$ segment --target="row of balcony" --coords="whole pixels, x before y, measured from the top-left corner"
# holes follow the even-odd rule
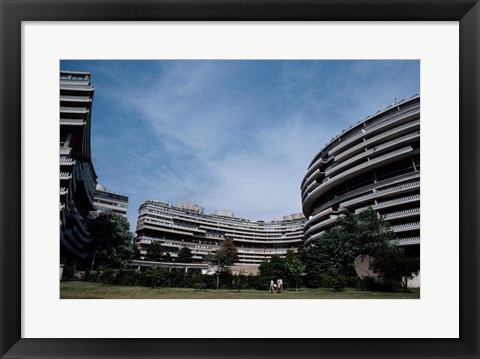
[[[381,144],[376,147],[377,150],[390,146],[392,144],[409,142],[417,139],[420,135],[420,131],[418,130],[399,137],[398,136],[419,126],[420,120],[418,119],[371,138],[359,144],[336,156],[334,162],[330,165],[326,171],[319,169],[315,172],[316,164],[312,165],[308,171],[301,187],[302,191],[309,191],[314,181],[324,174],[329,175],[333,169],[339,166],[343,166],[354,162],[360,158],[365,156],[365,151],[388,138],[393,137],[393,139]],[[355,156],[349,160],[342,162],[342,158],[351,154]],[[328,163],[325,159],[322,163]],[[353,154],[360,152],[357,156]]]
[[[82,126],[86,124],[86,121],[83,119],[64,118],[63,118],[60,118],[60,124],[63,125],[69,125]]]
[[[361,205],[359,204],[370,202],[388,195],[406,193],[414,191],[420,188],[420,181],[416,181],[389,187],[388,189],[376,190],[375,188],[368,190],[372,192],[365,195],[354,198],[340,203],[339,209],[341,210],[350,208],[355,205]],[[415,176],[418,177],[418,175]]]
[[[60,86],[69,86],[67,87],[80,86],[85,87],[89,86],[90,82],[88,79],[84,80],[77,79],[73,80],[69,79],[60,79]]]
[[[420,226],[420,222],[411,222],[413,223],[408,223],[397,225],[391,226],[390,228],[395,232],[410,230],[415,230],[419,228]]]
[[[167,240],[160,240],[163,246],[173,247],[178,249],[182,248],[186,246],[193,251],[202,252],[208,253],[217,251],[220,245],[220,244],[215,245],[201,244],[202,243],[197,244],[191,242]],[[287,249],[280,249],[264,248],[258,249],[246,247],[237,246],[237,251],[240,253],[252,253],[273,255],[274,254],[282,254],[286,253]],[[136,244],[145,245],[150,245],[154,241],[160,239],[147,239],[142,237],[136,240]]]
[[[381,165],[405,158],[411,155],[413,148],[410,146],[405,147],[375,158],[371,159],[351,168],[332,178],[327,177],[320,185],[311,192],[306,192],[302,197],[302,202],[304,203],[304,207],[308,207],[313,203],[314,199],[321,195],[331,188],[341,180],[347,180],[352,177],[363,173],[371,169],[381,166]],[[316,193],[316,197],[312,195]]]
[[[314,171],[316,169],[320,169],[320,165],[325,164],[327,164],[328,160],[326,157],[322,157],[320,158],[312,164],[306,172],[306,177],[310,176]]]
[[[384,188],[376,190],[377,193],[383,193],[381,194],[388,193],[398,191],[404,189],[415,188],[419,188],[420,185],[420,181],[418,180],[416,181],[415,181],[404,183],[386,188]]]
[[[60,179],[63,180],[67,180],[72,178],[72,174],[69,172],[60,172]]]
[[[233,229],[243,228],[249,230],[270,231],[286,229],[291,228],[289,227],[300,225],[304,222],[305,218],[293,220],[279,221],[273,221],[273,223],[266,223],[263,221],[257,221],[233,217],[222,217],[214,215],[203,214],[188,212],[161,204],[147,201],[140,206],[139,215],[146,213],[151,213],[160,214],[170,219],[175,219],[184,220],[189,222],[202,224],[208,226],[213,226],[213,228],[220,226],[227,226]],[[161,209],[160,211],[156,209]]]
[[[65,231],[60,231],[60,241],[63,246],[64,247],[71,253],[78,257],[83,258],[87,257],[86,256],[82,246],[79,246],[78,242],[74,244],[75,240],[71,230],[63,230]]]
[[[61,95],[66,93],[64,92],[79,92],[77,91],[86,92],[94,92],[95,89],[91,86],[79,85],[67,84],[69,85],[64,84],[60,84],[60,87]]]
[[[251,236],[245,235],[239,238],[238,234],[226,232],[225,235],[231,237],[236,242],[264,243],[269,244],[276,244],[297,242],[301,241],[302,237],[302,233],[303,229],[300,229],[298,233],[295,237],[290,237],[284,236],[282,237],[276,236],[272,238],[268,238],[255,236]],[[144,229],[151,229],[160,232],[164,232],[188,236],[189,237],[193,237],[196,235],[191,232],[187,232],[176,230],[174,226],[158,227],[149,225],[149,223],[144,222],[137,225],[137,231]],[[220,240],[220,241],[224,239],[224,236],[208,235],[201,233],[206,237]]]
[[[336,222],[337,218],[337,216],[335,215],[331,215],[331,217],[317,224],[312,226],[307,230],[305,231],[304,235],[307,236],[311,233],[325,228],[330,226]]]
[[[385,188],[411,181],[418,181],[420,177],[420,171],[416,171],[385,179],[375,183],[371,183],[333,198],[325,202],[314,209],[313,213],[310,217],[308,222],[316,222],[315,218],[320,214],[330,210],[335,206],[339,206],[337,211],[342,211],[346,209],[350,210],[353,206],[355,207],[383,197],[388,197],[405,193],[415,192],[416,188],[400,188],[389,192],[381,193],[377,192],[377,188]]]
[[[419,130],[420,120],[421,119],[417,119],[391,129],[369,138],[353,146],[338,154],[334,158],[336,162],[344,160],[346,158],[348,158],[357,153],[364,150],[365,147],[372,147],[380,143],[391,140],[410,133],[415,130]]]
[[[398,122],[406,120],[413,116],[420,114],[420,107],[416,107],[412,109],[391,117],[387,120],[380,122],[376,122],[369,126],[364,127],[359,130],[357,134],[353,134],[346,138],[342,141],[336,146],[329,151],[329,155],[334,155],[347,146],[369,135],[377,132],[381,130],[385,127],[393,125]]]
[[[343,168],[360,160],[370,156],[379,154],[387,150],[392,147],[396,146],[400,146],[418,139],[420,135],[418,130],[416,132],[388,141],[377,146],[369,149],[365,148],[365,151],[345,161],[341,162],[337,162],[337,166],[331,166],[328,170],[324,171],[326,176],[330,176],[337,172]]]
[[[60,108],[60,112],[72,112],[77,113],[75,112],[83,113],[87,113],[90,111],[85,107],[69,107],[61,106]]]
[[[378,209],[387,207],[392,205],[410,203],[410,202],[419,201],[420,199],[420,194],[416,194],[414,195],[413,195],[397,198],[391,200],[380,202],[379,202],[375,205],[371,207],[374,209]]]
[[[414,149],[410,146],[407,146],[400,149],[393,151],[381,156],[371,158],[367,156],[366,161],[363,162],[355,166],[350,168],[347,170],[336,176],[331,177],[327,177],[321,181],[321,184],[328,182],[337,178],[344,175],[352,173],[356,173],[367,165],[372,163],[383,162],[383,160],[392,158],[396,156],[396,155],[400,155],[405,153],[409,153]],[[375,152],[374,150],[369,154],[373,154]]]
[[[161,229],[158,227],[149,225],[148,223],[144,223],[144,224],[137,226],[137,230],[141,230],[142,228],[147,229],[149,229],[157,231],[170,233],[183,235],[191,237],[193,237],[193,234],[190,232],[186,232],[172,229],[168,228],[161,228]]]
[[[72,101],[87,102],[91,102],[92,100],[92,98],[88,96],[74,96],[64,95],[60,95],[60,101]]]
[[[409,237],[407,238],[398,238],[396,239],[399,243],[400,246],[404,245],[419,244],[420,244],[420,237]]]
[[[193,223],[197,223],[197,226],[193,225],[174,224],[171,222],[172,218],[165,215],[166,221],[149,218],[152,217],[162,217],[160,216],[154,216],[141,211],[139,217],[138,224],[145,223],[145,221],[152,223],[156,223],[160,225],[175,228],[177,227],[184,228],[194,231],[208,234],[208,231],[221,231],[228,235],[240,235],[244,234],[250,238],[261,238],[270,237],[277,238],[283,233],[285,233],[285,237],[292,236],[301,236],[303,228],[303,222],[294,227],[278,227],[270,228],[270,230],[266,230],[262,227],[255,227],[250,231],[240,229],[243,227],[236,227],[238,226],[218,222],[210,223],[208,221],[196,220],[190,221]],[[222,237],[224,235],[211,234],[209,235],[213,237],[217,236]]]
[[[387,213],[383,215],[384,219],[392,219],[404,217],[407,217],[420,214],[420,208],[416,208],[412,209],[409,209],[401,211]]]
[[[60,165],[73,165],[75,162],[76,161],[72,158],[66,157],[60,157]]]
[[[331,218],[329,217],[333,214],[338,214],[338,211],[334,211],[331,206],[321,211],[314,215],[310,216],[308,221],[305,224],[304,228],[308,228],[309,227],[313,224],[317,222],[324,217],[326,217]]]

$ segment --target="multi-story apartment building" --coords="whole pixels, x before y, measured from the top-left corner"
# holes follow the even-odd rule
[[[301,185],[302,206],[303,212],[308,219],[304,227],[304,239],[306,248],[326,230],[334,225],[339,214],[343,211],[357,212],[370,206],[388,221],[398,240],[409,251],[418,252],[420,241],[420,96],[415,96],[407,100],[400,101],[355,124],[334,138],[320,150],[309,165]]]
[[[192,251],[193,259],[197,262],[206,262],[209,254],[217,250],[226,236],[232,238],[237,249],[239,257],[239,264],[257,264],[273,255],[284,255],[289,250],[296,251],[302,241],[305,219],[302,214],[293,214],[285,217],[280,221],[273,221],[269,222],[249,220],[235,217],[233,213],[225,210],[216,211],[215,214],[204,214],[204,208],[192,203],[181,203],[176,206],[160,201],[147,201],[140,205],[136,233],[136,243],[142,254],[146,253],[150,244],[154,241],[160,241],[164,252],[176,257],[179,250],[184,247],[188,247]]]
[[[86,258],[87,254],[85,247],[90,241],[86,226],[86,220],[90,211],[95,211],[93,203],[97,177],[92,162],[90,144],[92,101],[95,89],[90,85],[90,72],[60,71],[60,204],[60,241],[61,265],[65,266],[66,274],[71,275],[77,261]]]
[[[98,213],[105,211],[112,211],[125,217],[127,216],[128,204],[128,196],[118,193],[110,191],[105,187],[97,183],[96,189],[94,193],[94,205]]]

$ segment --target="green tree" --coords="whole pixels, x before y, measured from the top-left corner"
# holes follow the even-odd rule
[[[111,211],[106,211],[99,214],[94,218],[90,219],[87,223],[89,233],[92,241],[91,242],[89,248],[93,256],[92,261],[92,269],[103,266],[113,268],[128,268],[134,256],[135,251],[133,241],[133,235],[129,230],[129,224],[126,218]]]
[[[354,261],[357,256],[361,254],[372,254],[375,250],[388,246],[392,239],[394,239],[394,235],[388,224],[370,207],[369,208],[357,214],[346,212],[340,216],[335,226],[328,230],[318,239],[313,241],[309,251],[305,254],[306,268],[307,276],[311,278],[327,272],[333,272],[350,277],[355,277]]]
[[[187,247],[184,247],[179,251],[178,256],[176,262],[183,263],[191,263],[193,262],[191,250]]]
[[[225,237],[219,249],[215,253],[211,253],[208,257],[209,261],[217,266],[216,277],[217,275],[217,290],[219,289],[220,279],[220,273],[225,270],[226,266],[231,265],[238,261],[239,257],[235,246],[232,238],[225,236]]]
[[[286,258],[285,263],[285,268],[287,269],[289,276],[290,277],[294,280],[296,288],[296,291],[298,291],[298,284],[306,268],[304,264],[301,261],[298,256],[290,256]]]
[[[272,255],[269,260],[265,260],[260,263],[259,270],[259,275],[266,281],[274,280],[275,282],[279,278],[285,278],[287,274],[287,270],[285,264],[286,260],[278,255]]]
[[[269,288],[270,282],[272,280],[276,283],[278,279],[283,278],[286,284],[288,282],[287,278],[288,270],[286,267],[286,259],[281,257],[278,255],[272,255],[270,258],[265,260],[260,263],[259,270],[259,276],[260,288]]]
[[[172,257],[171,257],[170,253],[165,253],[162,257],[162,261],[165,262],[172,263],[173,261]]]
[[[234,264],[236,262],[239,260],[237,250],[231,237],[225,236],[225,237],[218,251],[216,252],[217,256],[217,262],[219,262],[222,267]]]
[[[152,241],[147,250],[147,252],[144,258],[144,260],[149,261],[153,261],[158,262],[162,261],[163,252],[161,244],[161,242],[157,241]]]
[[[377,249],[373,255],[374,258],[370,266],[373,271],[378,274],[381,279],[385,281],[393,281],[400,284],[400,282],[405,292],[408,288],[408,281],[414,278],[420,272],[420,261],[418,257],[409,257],[405,254],[404,249],[395,245],[392,245]]]
[[[139,248],[135,245],[133,247],[133,259],[136,260],[141,260],[142,258],[142,256]]]

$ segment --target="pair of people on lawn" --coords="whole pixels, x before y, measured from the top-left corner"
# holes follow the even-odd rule
[[[276,284],[272,279],[270,282],[269,292],[272,293],[282,293],[283,291],[283,283],[282,279],[278,279],[276,282]]]

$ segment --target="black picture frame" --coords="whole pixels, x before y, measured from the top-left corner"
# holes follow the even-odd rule
[[[262,358],[359,357],[480,358],[479,315],[480,268],[479,243],[479,151],[480,147],[479,124],[480,7],[479,0],[230,0],[124,0],[120,1],[64,0],[0,0],[1,24],[1,63],[0,134],[1,138],[0,179],[0,354],[2,358],[154,358]],[[460,205],[459,219],[460,227],[460,338],[456,339],[182,339],[21,339],[21,332],[21,180],[21,21],[168,21],[172,20],[197,21],[420,21],[459,21],[460,33]]]

